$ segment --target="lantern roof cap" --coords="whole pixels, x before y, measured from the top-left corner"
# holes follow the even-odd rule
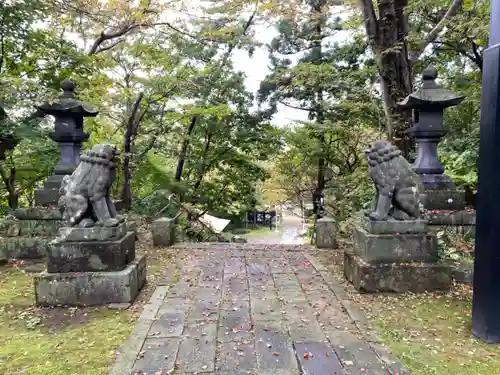
[[[438,71],[434,66],[430,65],[422,73],[422,86],[410,94],[404,99],[396,104],[401,108],[416,109],[423,109],[426,107],[439,107],[443,109],[449,107],[455,106],[461,103],[465,97],[455,94],[439,85],[435,81],[438,76]]]

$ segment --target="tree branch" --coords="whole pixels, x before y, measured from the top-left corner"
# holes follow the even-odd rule
[[[278,101],[278,103],[283,105],[292,109],[301,110],[305,111],[310,112],[314,110],[314,108],[306,108],[300,107],[289,104],[283,101]]]
[[[429,33],[419,45],[416,51],[412,52],[410,58],[410,62],[415,62],[421,55],[425,49],[430,43],[434,42],[445,27],[458,12],[462,5],[462,0],[453,0],[453,1],[448,10],[443,17]]]
[[[16,190],[17,192],[17,194],[21,194],[25,191],[31,188],[38,182],[44,179],[46,177],[44,176],[41,176],[37,177],[32,180],[23,187]]]
[[[94,42],[88,54],[93,55],[104,50],[109,49],[113,47],[103,47],[99,52],[99,48],[105,41],[114,39],[123,36],[139,26],[138,24],[130,23],[123,26],[117,30],[113,32],[106,32],[106,30],[102,31],[100,35]]]
[[[477,65],[481,72],[482,72],[483,68],[483,57],[481,53],[480,53],[478,49],[478,45],[473,41],[472,42],[472,50],[475,57],[475,59],[471,60]]]
[[[103,52],[109,50],[113,48],[119,44],[125,41],[123,40],[125,39],[120,39],[116,41],[105,47],[102,47],[97,49],[94,54],[102,53]]]

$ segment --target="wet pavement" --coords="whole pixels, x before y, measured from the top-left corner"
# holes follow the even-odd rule
[[[299,245],[304,244],[305,240],[306,240],[303,235],[306,231],[306,227],[301,218],[293,213],[286,211],[284,211],[282,215],[282,219],[277,227],[273,227],[273,230],[269,230],[269,234],[249,239],[247,243],[258,244],[271,244],[294,245]]]
[[[358,375],[407,374],[390,357],[374,336],[370,336],[360,330],[365,324],[361,314],[348,301],[341,286],[312,254],[316,250],[308,245],[211,244],[180,244],[178,262],[166,271],[165,278],[156,289],[149,303],[145,308],[126,344],[122,348],[110,375],[142,374],[157,375],[175,374],[236,375]]]

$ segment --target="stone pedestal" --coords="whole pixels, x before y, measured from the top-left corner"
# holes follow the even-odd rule
[[[0,237],[3,237],[0,242],[0,257],[7,260],[14,259],[41,259],[46,256],[49,242],[55,238],[61,225],[61,214],[59,210],[40,207],[32,207],[28,208],[21,208],[14,211],[12,218],[3,220],[0,226]]]
[[[331,249],[336,248],[337,244],[336,237],[337,231],[337,227],[336,222],[333,218],[326,217],[319,219],[316,223],[316,231],[315,235],[316,243],[316,247],[321,248],[329,248]]]
[[[424,204],[425,212],[424,217],[428,222],[428,228],[435,231],[448,227],[454,227],[460,231],[475,234],[475,214],[466,210],[465,191],[456,188],[453,182],[446,175],[439,175],[440,178],[450,182],[446,184],[437,184],[431,188],[426,187],[425,194],[426,198]],[[436,175],[421,175],[422,180],[425,181]]]
[[[135,257],[135,233],[129,232],[122,237],[116,240],[101,240],[87,241],[83,240],[67,241],[53,241],[49,246],[47,265],[47,271],[51,273],[60,272],[64,273],[69,272],[117,271],[125,268]]]
[[[475,227],[476,219],[475,212],[461,210],[459,211],[452,211],[440,212],[426,211],[425,217],[428,222],[428,228],[437,231],[442,228],[451,227],[455,227],[459,233],[468,235],[475,236]]]
[[[424,175],[421,175],[423,182],[431,180],[435,181],[439,176],[441,183],[437,183],[430,185],[426,185],[424,206],[425,210],[424,216],[428,223],[429,229],[438,230],[443,227],[455,227],[475,232],[475,214],[467,211],[465,211],[466,207],[465,191],[456,188],[450,178],[444,175]]]
[[[78,306],[103,305],[113,303],[131,303],[136,298],[146,279],[146,257],[135,257],[135,233],[127,230],[127,223],[124,222],[115,227],[104,227],[96,226],[87,228],[69,227],[63,227],[59,229],[59,237],[49,244],[46,271],[35,277],[36,301],[38,305],[47,306],[61,305]]]
[[[360,257],[350,252],[345,252],[344,259],[344,274],[357,290],[368,293],[385,292],[392,292],[401,293],[410,292],[419,293],[437,290],[448,290],[451,285],[451,269],[448,265],[433,263],[388,263],[372,264],[365,261]]]
[[[152,233],[153,245],[156,247],[167,247],[173,245],[175,241],[175,223],[174,219],[165,217],[153,221],[152,226]]]
[[[438,189],[426,189],[424,193],[426,197],[425,200],[424,206],[426,210],[444,210],[457,211],[465,209],[465,191],[454,188],[450,188],[442,189],[436,188]]]
[[[427,231],[425,220],[403,221],[394,220],[382,221],[373,221],[364,217],[358,228],[354,228],[353,249],[345,252],[344,261],[344,275],[358,290],[366,292],[418,292],[449,289],[451,285],[451,269],[448,265],[436,263],[437,259],[437,241],[436,236],[433,232]]]
[[[427,261],[434,260],[436,256],[435,252],[437,245],[437,241],[436,236],[432,233],[404,233],[382,234],[372,234],[363,229],[356,228],[354,235],[354,253],[360,256],[368,262],[373,263],[403,262],[410,261]]]
[[[112,304],[119,303],[130,304],[135,300],[146,281],[146,260],[144,256],[139,256],[120,271],[94,272],[60,273],[52,273],[44,272],[35,276],[35,285],[36,303],[40,306],[91,306]]]
[[[51,175],[45,182],[43,187],[35,190],[35,201],[36,205],[43,206],[56,206],[60,195],[59,191],[61,184],[64,175]],[[72,172],[68,173],[71,174]]]

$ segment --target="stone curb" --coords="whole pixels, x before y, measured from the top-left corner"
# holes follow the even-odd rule
[[[404,367],[403,363],[391,354],[389,350],[382,342],[378,335],[372,330],[368,328],[368,322],[365,315],[353,302],[349,300],[344,287],[333,281],[331,275],[325,266],[324,266],[311,254],[305,253],[306,258],[310,261],[313,266],[320,274],[328,286],[334,293],[340,303],[356,326],[367,343],[381,361],[387,366],[388,374],[410,375],[409,370]]]
[[[165,298],[169,289],[169,286],[157,286],[148,304],[144,306],[144,308],[132,331],[124,345],[119,349],[119,353],[112,368],[108,373],[108,375],[123,375],[128,374],[132,371],[137,355],[140,351],[147,336],[150,327],[154,321],[157,313]]]
[[[130,373],[135,363],[137,354],[141,351],[142,346],[147,337],[149,330],[155,319],[157,314],[167,295],[168,291],[171,287],[174,275],[179,266],[176,261],[175,265],[169,265],[164,273],[165,277],[157,284],[148,304],[144,306],[143,310],[134,326],[134,328],[124,344],[118,349],[118,353],[113,366],[107,375],[124,375]]]

